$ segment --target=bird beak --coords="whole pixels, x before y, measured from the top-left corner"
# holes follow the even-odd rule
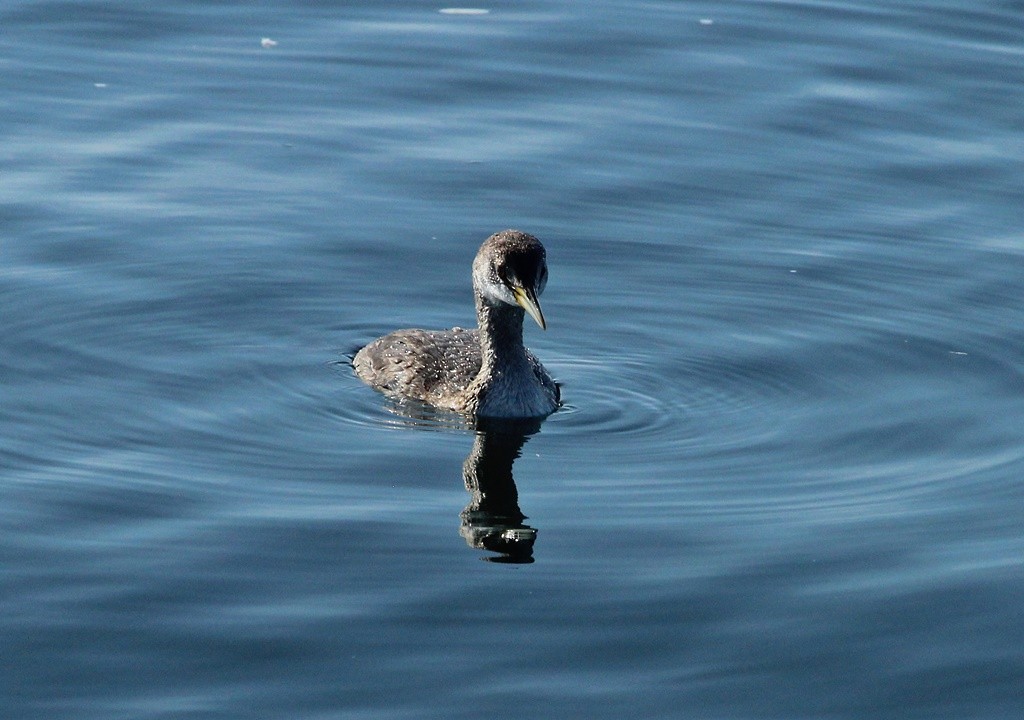
[[[513,287],[513,294],[516,301],[537,323],[542,329],[546,330],[546,323],[538,300],[534,290],[520,287]]]

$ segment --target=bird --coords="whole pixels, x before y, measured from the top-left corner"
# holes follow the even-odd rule
[[[560,406],[560,387],[536,357],[523,343],[523,324],[526,313],[545,331],[547,324],[539,300],[548,278],[545,248],[535,236],[510,228],[492,235],[481,244],[472,264],[472,280],[478,328],[474,330],[456,327],[448,330],[401,329],[379,338],[359,350],[353,358],[354,371],[365,383],[393,398],[417,400],[441,409],[479,418],[533,418],[549,416]]]

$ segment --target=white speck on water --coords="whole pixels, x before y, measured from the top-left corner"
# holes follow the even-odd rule
[[[701,18],[698,22],[702,25],[708,26],[713,24],[713,19],[707,18]]]
[[[261,39],[261,46],[264,48],[272,48],[277,46],[278,42],[269,38],[265,37]]]
[[[490,11],[486,9],[476,8],[444,8],[439,10],[440,14],[453,15],[484,15],[489,13]]]
[[[97,88],[103,89],[108,87],[107,83],[103,83],[97,82],[98,83],[94,83],[94,87]]]
[[[949,351],[949,354],[959,356],[966,356],[969,354],[968,353],[960,351]]]

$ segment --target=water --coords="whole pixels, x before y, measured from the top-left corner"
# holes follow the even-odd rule
[[[1021,101],[1024,11],[1013,2],[844,3],[534,2],[477,6],[488,14],[451,14],[430,3],[167,3],[10,1],[2,7],[0,152],[0,493],[0,716],[7,718],[456,718],[506,715],[608,718],[1019,718],[1024,710],[1024,502],[1024,337]],[[551,277],[543,302],[550,330],[527,329],[528,344],[562,382],[566,406],[538,428],[473,432],[449,417],[404,413],[354,379],[344,355],[391,328],[470,325],[469,261],[484,236],[508,226],[532,231],[547,243]]]

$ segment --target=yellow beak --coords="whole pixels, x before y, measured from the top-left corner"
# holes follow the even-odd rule
[[[537,323],[542,329],[546,330],[546,322],[544,317],[538,300],[533,290],[519,287],[514,287],[512,290],[516,301]]]

